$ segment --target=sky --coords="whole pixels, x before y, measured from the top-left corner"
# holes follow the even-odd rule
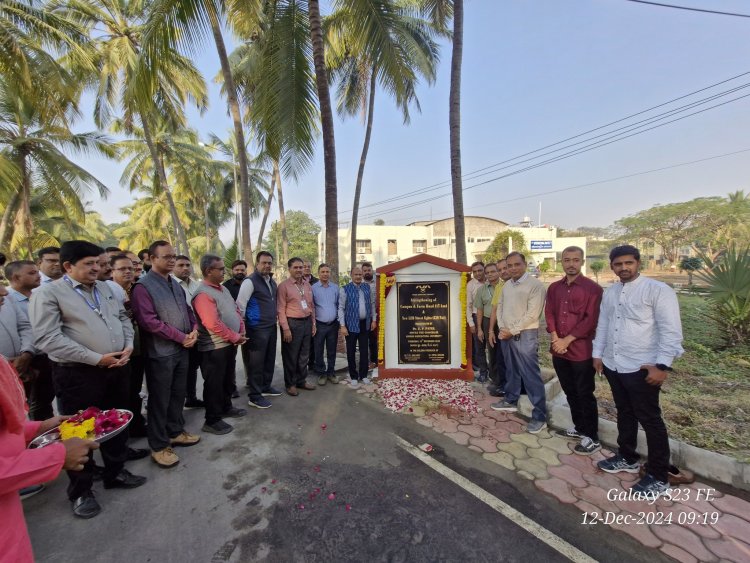
[[[558,142],[746,72],[750,72],[750,19],[663,8],[620,0],[466,0],[465,9],[464,49],[462,79],[462,166],[465,175]],[[611,225],[615,220],[651,206],[750,189],[750,101],[747,97],[599,148],[504,178],[494,178],[546,159],[542,158],[464,181],[464,214],[492,217],[515,225],[526,215],[534,221],[568,228]],[[368,224],[379,218],[392,225],[451,216],[448,104],[451,49],[444,42],[435,85],[421,84],[418,91],[422,114],[413,111],[410,125],[404,125],[399,111],[381,90],[377,94],[372,138],[363,185],[359,224]],[[348,227],[364,130],[362,119],[335,118],[340,227]],[[211,107],[201,116],[191,110],[189,123],[205,137],[212,132],[226,138],[232,126],[214,78],[219,68],[213,45],[207,43],[194,60],[209,84]],[[321,226],[324,222],[322,142],[318,143],[314,164],[295,181],[284,179],[285,209],[307,211]],[[135,197],[119,185],[122,164],[96,159],[77,159],[112,190],[106,202],[93,195],[88,198],[108,223],[124,219],[118,211]],[[750,74],[610,127],[622,126],[750,82]],[[750,7],[745,0],[674,0],[672,4],[750,14]],[[750,87],[693,109],[694,111],[750,94]],[[437,189],[396,201],[384,201],[431,185]],[[226,225],[221,232],[225,244],[232,237],[233,225]],[[255,241],[259,221],[254,221],[251,235]],[[78,129],[94,127],[87,118]],[[279,216],[275,208],[271,220]]]

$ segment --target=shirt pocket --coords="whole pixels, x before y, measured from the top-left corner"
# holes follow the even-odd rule
[[[651,320],[652,314],[652,309],[648,304],[641,301],[636,301],[623,304],[623,313],[626,318],[632,321],[635,321],[639,323],[643,323]]]
[[[572,314],[578,315],[584,311],[586,307],[587,300],[587,296],[585,292],[581,291],[572,291],[568,296],[568,311]]]

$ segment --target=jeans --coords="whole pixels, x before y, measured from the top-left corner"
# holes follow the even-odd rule
[[[366,320],[359,320],[359,332],[355,333],[349,332],[345,338],[349,373],[352,380],[360,380],[367,377],[369,366],[369,352],[368,354],[370,330]],[[359,365],[357,368],[356,355],[356,349],[359,345]]]
[[[231,396],[234,389],[234,382],[236,362],[236,346],[230,345],[222,348],[201,352],[201,371],[204,381],[203,395],[205,404],[205,418],[206,424],[212,424],[221,420],[223,415],[232,408]]]
[[[145,369],[147,385],[149,393],[148,404],[148,420],[147,431],[149,447],[154,451],[160,451],[170,446],[170,438],[174,438],[184,431],[184,422],[183,411],[186,394],[186,385],[189,363],[189,354],[188,349],[183,349],[175,354],[159,357],[145,357]]]
[[[326,323],[318,322],[316,333],[314,337],[315,362],[314,371],[320,376],[325,375],[333,378],[335,371],[335,364],[339,325],[337,320],[330,323]],[[324,361],[327,357],[327,369]],[[325,345],[326,355],[324,355],[324,347]]]
[[[629,373],[619,373],[610,369],[604,365],[604,372],[610,385],[617,410],[618,441],[619,453],[630,463],[637,463],[641,456],[636,452],[638,429],[638,423],[642,426],[646,435],[648,451],[648,470],[651,475],[662,482],[668,482],[668,474],[670,454],[667,430],[661,415],[659,400],[660,387],[651,385],[646,382],[647,370]]]
[[[52,377],[63,415],[72,415],[91,406],[103,409],[126,408],[129,380],[128,370],[124,368],[103,368],[81,364],[68,365],[53,363]],[[100,451],[105,467],[103,476],[104,482],[112,480],[121,472],[127,459],[127,451],[128,429],[101,444]],[[92,489],[95,463],[91,454],[82,471],[68,471],[69,483],[67,490],[68,498],[73,501]]]
[[[302,319],[292,318],[288,318],[288,323],[292,336],[291,342],[285,342],[282,337],[281,349],[285,384],[287,388],[294,386],[300,386],[305,384],[308,373],[308,364],[312,333],[312,319],[309,317]]]
[[[521,392],[522,382],[527,392],[527,396],[533,406],[532,419],[539,421],[546,422],[547,415],[545,390],[538,362],[538,329],[528,329],[509,339],[501,341],[503,355],[505,359],[506,371],[505,401],[515,404],[518,400]]]
[[[249,392],[249,399],[258,400],[264,392],[268,391],[271,387],[274,374],[277,344],[277,324],[264,328],[248,328],[246,334],[248,341],[242,345],[242,356]]]
[[[593,440],[598,442],[598,408],[596,399],[594,395],[595,385],[595,372],[592,359],[581,361],[571,361],[564,358],[552,356],[553,365],[569,405],[572,419],[576,429],[581,435],[587,436]]]

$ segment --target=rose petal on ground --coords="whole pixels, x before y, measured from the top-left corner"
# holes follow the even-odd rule
[[[328,500],[334,500],[336,498],[336,494],[333,492],[328,494]]]

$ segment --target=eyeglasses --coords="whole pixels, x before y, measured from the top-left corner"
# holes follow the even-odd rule
[[[177,256],[172,254],[173,255],[155,256],[153,258],[166,260],[169,261],[173,261],[177,259]]]
[[[132,260],[133,265],[136,266],[140,265],[143,263],[140,261]]]

